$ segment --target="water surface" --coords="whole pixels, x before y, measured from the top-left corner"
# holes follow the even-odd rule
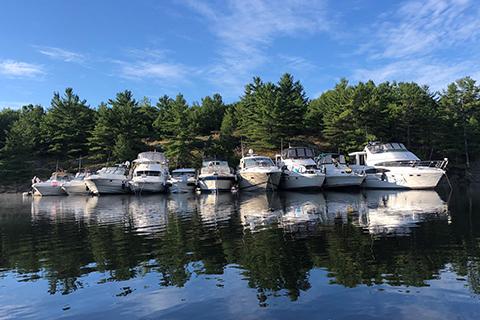
[[[480,319],[480,200],[476,189],[459,188],[451,194],[445,191],[370,191],[260,194],[178,195],[25,198],[18,195],[0,195],[0,318],[50,318],[129,319],[135,318],[188,319],[386,319]]]

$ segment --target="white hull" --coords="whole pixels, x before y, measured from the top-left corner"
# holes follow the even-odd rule
[[[90,193],[84,181],[69,181],[71,182],[64,183],[62,187],[63,190],[69,195],[86,195]]]
[[[250,172],[240,172],[239,175],[240,176],[239,187],[240,190],[249,191],[258,191],[273,190],[277,190],[279,185],[281,176],[281,172]]]
[[[209,176],[199,177],[198,185],[202,191],[231,191],[232,188],[235,180],[233,176],[231,177],[221,176],[211,175],[213,176]]]
[[[324,187],[329,188],[352,187],[360,186],[364,180],[365,179],[365,175],[348,174],[330,175],[327,174],[324,185]]]
[[[133,192],[138,193],[159,193],[164,192],[166,191],[166,187],[165,183],[158,181],[143,181],[139,180],[141,181],[131,181],[130,183],[130,187]]]
[[[288,171],[284,173],[281,179],[280,188],[285,189],[291,190],[296,189],[316,189],[321,188],[325,181],[325,174],[305,174]]]
[[[97,195],[102,194],[121,194],[128,193],[129,189],[128,184],[126,180],[116,179],[112,179],[97,178],[93,179],[86,179],[85,182],[87,186],[92,193]]]
[[[34,195],[47,196],[51,196],[66,195],[66,194],[62,188],[61,184],[56,185],[52,185],[48,183],[44,182],[45,183],[40,182],[42,183],[36,183],[32,186],[34,190],[35,190]]]
[[[436,187],[444,174],[444,170],[430,168],[411,170],[407,171],[403,168],[399,168],[400,170],[389,168],[390,171],[383,174],[368,174],[362,186],[366,188],[377,189],[432,189]]]

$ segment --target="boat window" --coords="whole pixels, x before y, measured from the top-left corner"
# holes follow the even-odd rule
[[[359,165],[365,165],[365,155],[358,155]]]
[[[295,150],[298,152],[297,153],[297,157],[302,158],[303,158],[307,155],[305,153],[305,149],[303,148],[299,148]]]
[[[287,157],[290,158],[296,158],[296,150],[294,149],[288,149],[288,152]]]
[[[305,148],[306,157],[309,158],[314,158],[314,154],[312,150],[312,149],[307,148],[306,150]]]
[[[263,167],[274,166],[274,165],[273,161],[269,158],[263,157],[259,157],[255,158],[248,158],[244,160],[244,163],[246,168],[251,167]]]
[[[137,171],[136,174],[136,176],[140,176],[144,175],[149,176],[160,176],[160,172],[158,171]]]

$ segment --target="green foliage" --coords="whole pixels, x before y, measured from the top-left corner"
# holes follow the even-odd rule
[[[265,83],[258,77],[253,79],[253,83],[248,84],[238,106],[238,122],[241,135],[245,136],[249,140],[249,144],[262,147],[274,148],[279,146],[281,139],[287,139],[288,137],[302,133],[304,129],[304,119],[307,108],[308,101],[304,92],[303,88],[299,82],[294,82],[293,77],[288,74],[284,74],[277,85],[270,82]]]
[[[13,123],[18,119],[19,115],[18,111],[13,110],[9,108],[4,108],[6,109],[0,110],[0,149],[4,147],[6,138],[8,134],[8,132]]]
[[[163,122],[157,122],[162,131],[169,134],[169,141],[166,145],[166,154],[172,164],[177,167],[184,167],[192,164],[194,160],[194,156],[192,152],[192,148],[195,141],[195,137],[194,133],[196,124],[193,120],[193,114],[182,94],[178,94],[173,102],[168,102],[169,106],[169,116],[164,118]]]
[[[200,106],[195,106],[193,107],[195,115],[196,121],[198,124],[197,133],[201,135],[208,135],[215,131],[219,131],[221,126],[225,111],[225,106],[222,99],[221,95],[215,93],[212,97],[208,96],[202,99],[202,102]]]
[[[467,77],[450,84],[442,94],[440,101],[441,110],[440,114],[444,122],[448,124],[451,130],[449,132],[449,139],[444,140],[445,148],[456,154],[463,153],[466,166],[469,167],[470,157],[470,152],[478,152],[480,147],[480,141],[479,137],[480,129],[479,123],[480,117],[480,88],[472,78]]]
[[[174,99],[164,95],[153,106],[147,97],[137,102],[129,90],[120,92],[106,104],[102,102],[95,111],[68,87],[63,96],[55,91],[50,107],[45,112],[41,106],[26,106],[21,110],[3,109],[0,113],[0,169],[3,173],[17,171],[31,172],[34,163],[60,160],[67,165],[80,156],[87,157],[95,163],[131,160],[149,144],[160,139],[173,166],[191,166],[196,164],[202,155],[223,157],[234,165],[241,138],[250,146],[277,150],[281,142],[303,141],[307,138],[318,141],[330,151],[350,152],[363,149],[366,143],[373,140],[401,142],[423,159],[448,157],[453,164],[469,167],[472,159],[477,161],[480,148],[480,88],[473,79],[468,77],[457,80],[440,93],[434,93],[427,87],[411,82],[387,82],[376,84],[372,81],[351,84],[343,78],[334,87],[311,101],[307,98],[302,85],[289,74],[284,74],[277,83],[263,81],[257,77],[247,85],[240,100],[227,106],[219,94],[204,97],[199,105],[189,106],[181,94]]]
[[[51,103],[51,107],[47,112],[42,125],[42,129],[44,141],[47,145],[49,154],[60,159],[70,159],[85,155],[88,150],[87,138],[94,125],[94,111],[86,104],[86,100],[81,100],[78,95],[74,94],[72,88],[66,88],[64,96],[60,96],[59,92],[55,92]]]
[[[0,176],[3,181],[9,181],[13,179],[24,178],[32,176],[34,167],[32,160],[42,152],[40,129],[45,113],[41,106],[28,105],[22,108],[18,115],[18,119],[12,124],[7,136],[5,144],[1,150],[0,171]]]
[[[134,159],[137,153],[141,151],[145,148],[143,141],[147,134],[148,129],[145,125],[146,120],[142,109],[133,97],[131,91],[126,90],[117,94],[115,99],[110,99],[108,103],[110,107],[102,103],[97,111],[98,117],[89,142],[91,152],[96,159],[122,161]]]

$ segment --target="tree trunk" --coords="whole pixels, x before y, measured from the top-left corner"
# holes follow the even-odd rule
[[[464,144],[465,154],[466,164],[466,168],[469,169],[470,167],[469,155],[468,148],[467,131],[466,123],[465,122],[463,128]]]

